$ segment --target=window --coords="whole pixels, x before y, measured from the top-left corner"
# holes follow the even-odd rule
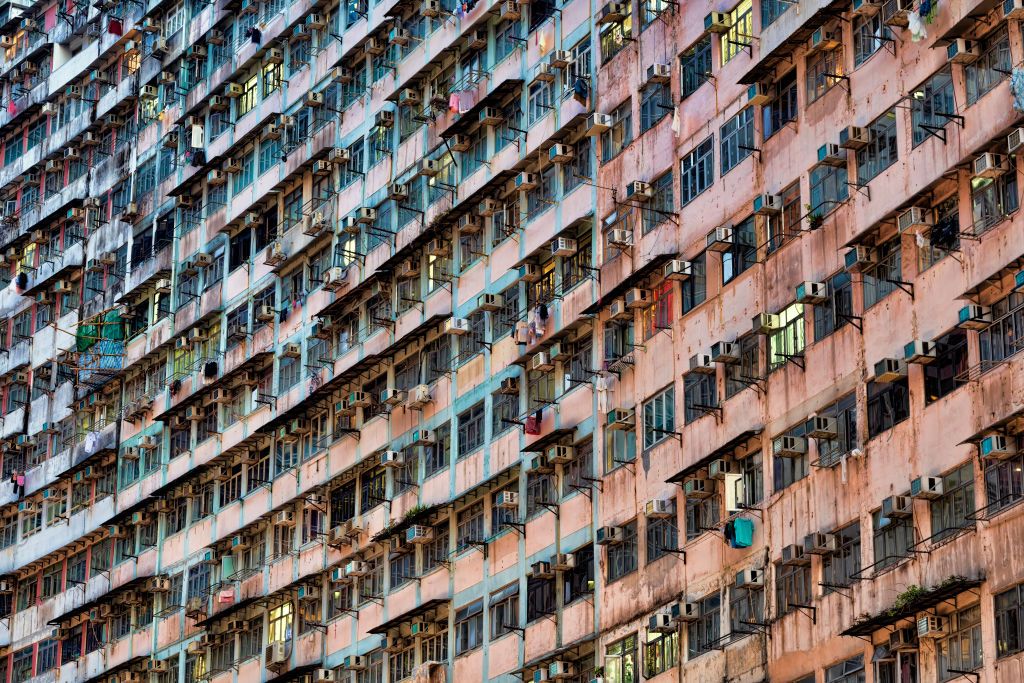
[[[482,542],[485,537],[484,532],[484,505],[482,499],[460,511],[457,516],[457,529],[456,552],[463,550],[475,543]]]
[[[486,323],[484,311],[477,311],[469,316],[467,320],[469,328],[468,333],[460,336],[458,341],[459,347],[459,362],[464,363],[482,351],[485,347],[485,337]]]
[[[688,658],[693,658],[712,650],[720,638],[720,621],[721,599],[720,594],[716,593],[698,601],[699,615],[697,620],[688,624],[687,629]]]
[[[918,272],[922,273],[954,251],[960,251],[959,216],[959,208],[958,193],[954,193],[934,206],[934,225],[924,233],[925,240],[914,240],[918,253]]]
[[[854,66],[858,67],[885,45],[887,41],[892,39],[889,27],[883,23],[883,13],[879,12],[869,16],[860,16],[855,18],[853,24]]]
[[[788,360],[803,357],[806,341],[805,335],[804,304],[798,303],[793,303],[778,313],[779,328],[771,332],[768,338],[769,358],[769,366],[772,371],[784,366]]]
[[[709,137],[683,158],[681,162],[681,205],[685,206],[710,187],[714,180],[713,157],[713,137]]]
[[[757,626],[764,624],[764,590],[754,586],[744,587],[732,586],[730,590],[730,631],[734,634],[752,634],[757,632]]]
[[[852,392],[835,403],[821,410],[819,414],[824,417],[832,417],[836,419],[836,437],[829,439],[817,439],[818,467],[831,467],[840,463],[841,457],[854,449],[857,445],[857,416],[856,395]]]
[[[832,50],[822,50],[807,60],[806,71],[807,104],[814,102],[831,89],[835,84],[839,82],[844,74],[843,67],[843,52],[841,48]]]
[[[1011,171],[995,179],[987,178],[971,178],[971,193],[973,228],[974,235],[979,235],[990,229],[999,223],[1007,216],[1016,211],[1019,206],[1018,185],[1016,173]]]
[[[992,89],[1008,76],[1013,67],[1011,56],[1007,26],[1003,25],[981,40],[977,41],[981,56],[978,60],[973,63],[965,65],[964,70],[968,105],[975,103],[982,96]]]
[[[779,562],[775,563],[775,587],[776,615],[782,616],[794,610],[796,605],[809,605],[812,597],[810,566],[789,565]]]
[[[692,372],[684,375],[684,420],[687,425],[707,414],[711,413],[718,407],[717,386],[716,375]]]
[[[464,607],[457,610],[455,616],[455,642],[456,655],[460,655],[481,645],[483,640],[483,605],[482,600],[478,600]]]
[[[910,549],[916,541],[913,520],[912,516],[904,517],[884,517],[880,508],[872,513],[872,519],[875,572],[893,566],[910,554]]]
[[[671,329],[671,323],[674,318],[673,301],[673,283],[669,280],[664,280],[651,289],[651,304],[641,310],[641,327],[644,342],[662,330]]]
[[[966,332],[960,330],[956,330],[934,340],[936,356],[932,362],[924,366],[925,390],[925,405],[935,402],[967,383],[968,355]]]
[[[680,55],[680,70],[681,98],[684,99],[694,93],[701,85],[707,81],[712,71],[711,36],[706,36]]]
[[[637,646],[637,634],[632,634],[620,640],[606,646],[604,662],[605,669],[604,676],[608,683],[639,683],[639,678],[636,666]]]
[[[1004,592],[994,595],[995,627],[995,638],[997,646],[997,657],[1003,657],[1021,651],[1024,647],[1024,640],[1022,636],[1024,632],[1024,610],[1021,605],[1024,601],[1024,586],[1019,585]]]
[[[834,532],[837,542],[837,549],[835,553],[822,556],[822,585],[824,594],[829,594],[838,589],[845,588],[853,584],[854,576],[861,570],[861,545],[860,526],[859,522],[855,522]]]
[[[652,197],[642,210],[643,224],[643,233],[646,234],[669,219],[674,213],[674,200],[673,175],[670,171],[651,182]]]
[[[607,546],[607,578],[609,582],[614,581],[635,571],[638,565],[637,534],[637,524],[635,520],[622,526],[623,542]]]
[[[686,314],[705,301],[706,297],[706,253],[702,252],[691,261],[691,276],[685,280],[681,284],[682,314]]]
[[[721,143],[721,172],[723,176],[751,154],[755,150],[754,131],[754,107],[746,107],[730,119],[720,129]]]
[[[612,125],[606,131],[601,134],[601,144],[602,162],[608,162],[620,153],[632,141],[632,126],[631,119],[632,115],[631,100],[627,99],[611,113]]]
[[[840,167],[825,165],[818,165],[812,169],[809,176],[810,186],[810,210],[812,214],[822,216],[830,212],[848,198],[847,171],[846,166]]]
[[[511,627],[519,627],[519,583],[515,582],[496,592],[491,594],[489,601],[490,619],[490,636],[492,640],[512,631]]]
[[[898,237],[883,244],[876,248],[875,263],[862,270],[862,279],[865,310],[869,309],[897,289],[902,277],[901,258],[901,241]]]
[[[643,650],[643,656],[644,678],[652,678],[678,665],[679,649],[679,635],[677,630],[670,633],[660,633],[648,631]]]
[[[842,271],[831,277],[827,282],[826,301],[820,304],[815,304],[813,309],[814,329],[814,341],[820,341],[848,323],[853,316],[852,287],[851,278],[848,272]]]
[[[974,522],[970,517],[975,511],[975,491],[973,465],[969,462],[942,476],[943,492],[940,497],[932,501],[930,505],[932,542],[937,542],[956,535],[961,530],[974,527]]]
[[[797,86],[796,69],[792,69],[779,79],[775,85],[775,97],[762,108],[763,123],[763,135],[766,140],[779,131],[788,123],[796,120],[798,115]],[[788,7],[790,3],[785,3],[780,0],[762,0],[762,7],[766,3],[772,3]]]
[[[775,491],[780,491],[807,476],[809,467],[808,458],[806,453],[797,457],[779,456],[773,456],[773,483]],[[784,434],[789,436],[805,438],[806,430],[806,425],[802,423],[787,430]]]
[[[648,518],[646,526],[646,560],[648,564],[670,554],[679,547],[675,499],[671,505],[671,515],[667,518]]]
[[[422,566],[422,573],[425,574],[435,568],[441,566],[442,562],[447,561],[450,547],[450,539],[449,522],[446,520],[434,526],[432,540],[424,546]]]
[[[863,655],[858,655],[854,657],[829,667],[825,671],[824,683],[864,683],[865,679],[865,674],[863,660]]]
[[[875,177],[894,163],[898,157],[895,108],[885,113],[868,126],[869,136],[869,141],[867,145],[858,151],[856,156],[857,162],[858,180],[859,184],[866,184]]]
[[[644,29],[654,22],[665,10],[669,8],[670,4],[667,0],[641,0],[642,28]]]
[[[636,458],[637,437],[633,430],[611,430],[605,429],[606,438],[604,472],[610,472],[623,464],[633,462]]]
[[[620,22],[604,23],[600,29],[600,40],[602,64],[606,64],[624,47],[628,44],[632,36],[632,4],[626,4],[628,15]]]
[[[686,497],[685,520],[686,540],[691,541],[699,537],[707,531],[712,530],[720,521],[719,509],[721,503],[718,496],[714,495],[707,498]]]
[[[936,642],[939,681],[943,682],[961,678],[964,671],[976,671],[983,666],[983,654],[980,605],[975,605],[957,611],[947,617],[949,624],[949,635]]]
[[[640,118],[640,132],[643,133],[656,125],[672,109],[670,89],[667,84],[653,83],[644,87],[641,93]]]
[[[259,78],[254,75],[245,82],[242,94],[236,99],[237,105],[237,118],[241,118],[256,106],[258,99],[258,92]]]
[[[648,449],[661,442],[675,431],[674,412],[674,387],[670,387],[645,402],[643,410],[644,418],[644,448]]]
[[[527,623],[531,622],[544,617],[553,615],[556,609],[555,600],[555,582],[553,578],[544,579],[531,577],[528,581],[527,588]]]
[[[463,458],[482,445],[484,441],[484,420],[485,414],[483,401],[458,416],[458,450],[459,458]]]
[[[744,45],[748,45],[753,41],[754,35],[752,23],[752,0],[742,0],[733,10],[728,13],[730,27],[728,31],[720,36],[720,47],[721,61],[723,66],[745,49]]]
[[[906,377],[890,383],[870,382],[867,387],[867,414],[869,439],[891,428],[909,417],[909,389]]]
[[[934,135],[944,137],[944,133],[937,133],[937,129],[942,129],[952,120],[951,116],[957,113],[950,66],[946,66],[931,77],[920,86],[911,92],[910,97],[912,117],[913,143],[915,147]]]
[[[979,346],[982,371],[986,371],[1024,349],[1024,345],[1020,341],[1024,336],[1024,292],[1015,292],[991,305],[993,322],[985,329],[979,332]]]
[[[552,87],[551,83],[545,82],[537,82],[530,85],[528,101],[528,124],[532,124],[544,117],[552,110]]]
[[[751,267],[756,262],[757,252],[757,242],[753,217],[749,217],[733,227],[733,243],[726,252],[722,253],[722,278],[723,284],[727,284]]]

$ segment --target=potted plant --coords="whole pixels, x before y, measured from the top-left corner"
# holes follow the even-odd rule
[[[820,212],[814,210],[812,206],[809,203],[804,206],[808,210],[807,217],[810,230],[815,230],[822,226],[824,218]]]

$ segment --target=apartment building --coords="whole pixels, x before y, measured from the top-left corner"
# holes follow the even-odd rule
[[[0,682],[197,683],[601,682],[899,683],[1024,681],[1024,567],[1017,561],[1024,496],[1024,228],[1019,205],[1024,103],[1023,0],[761,0],[736,3],[398,0],[22,1],[0,4],[0,463]]]

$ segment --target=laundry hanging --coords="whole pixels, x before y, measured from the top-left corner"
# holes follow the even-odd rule
[[[1010,80],[1010,86],[1013,97],[1013,106],[1016,111],[1020,112],[1024,112],[1024,68],[1018,67],[1012,69]]]

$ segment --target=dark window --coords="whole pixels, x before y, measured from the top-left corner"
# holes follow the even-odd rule
[[[689,373],[684,376],[684,415],[685,423],[688,424],[711,412],[718,407],[717,386],[716,375],[700,373]]]
[[[638,565],[637,538],[637,523],[634,521],[622,526],[623,542],[607,546],[607,570],[609,583],[635,571]]]
[[[592,545],[586,545],[574,551],[574,568],[563,574],[563,604],[567,605],[581,597],[593,593],[594,569],[594,549]]]
[[[828,165],[818,165],[812,169],[809,176],[810,192],[810,215],[824,216],[833,210],[848,197],[848,175],[846,166],[839,167]]]
[[[822,555],[822,585],[824,594],[828,594],[851,585],[855,575],[861,570],[861,538],[859,522],[855,522],[834,532],[837,543],[837,549],[833,554]]]
[[[665,519],[657,518],[648,518],[646,526],[646,561],[649,563],[668,555],[674,550],[678,548],[678,533],[675,504],[673,500],[671,516]]]
[[[712,185],[714,180],[714,154],[713,137],[708,137],[681,160],[681,205],[684,206],[692,201]]]
[[[910,555],[910,549],[916,541],[915,536],[915,530],[912,517],[883,517],[880,509],[872,512],[872,518],[874,554],[874,565],[875,572],[894,565]]]
[[[787,614],[795,609],[794,605],[806,605],[811,604],[812,595],[810,566],[800,566],[775,563],[775,586],[776,614],[780,616]]]
[[[870,134],[868,144],[857,152],[857,170],[859,183],[866,184],[875,177],[894,163],[898,158],[895,108],[886,112],[867,127]]]
[[[925,402],[929,404],[953,392],[967,382],[968,349],[966,332],[960,330],[956,330],[935,340],[936,359],[924,366],[925,388]]]
[[[979,333],[979,346],[982,371],[988,370],[1024,349],[1024,344],[1019,340],[1024,339],[1024,292],[1013,292],[991,306],[993,322]]]
[[[966,85],[968,105],[972,104],[1002,81],[1007,78],[1013,67],[1007,26],[1003,25],[981,40],[977,41],[981,54],[980,59],[964,67],[964,74]]]
[[[528,623],[540,618],[554,614],[555,610],[555,579],[529,578],[527,586],[527,619]]]
[[[823,303],[814,305],[813,313],[814,321],[814,341],[820,341],[848,323],[853,315],[852,284],[850,275],[845,270],[832,276],[827,282],[827,300]]]
[[[683,53],[680,57],[681,98],[685,98],[692,94],[711,76],[712,66],[711,37],[707,36],[699,41],[692,47]]]
[[[755,381],[762,378],[761,358],[759,336],[750,334],[740,338],[737,342],[740,358],[740,362],[727,365],[725,375],[725,385],[726,399],[730,398],[745,389],[753,385]]]
[[[749,217],[733,228],[733,244],[722,256],[722,279],[724,285],[751,267],[756,262],[757,252],[757,242],[753,217]]]
[[[908,381],[905,377],[892,383],[870,382],[867,387],[867,404],[868,436],[871,438],[891,428],[909,417],[910,410]]]
[[[699,614],[697,620],[688,625],[687,632],[688,658],[693,658],[710,651],[720,638],[720,619],[721,599],[720,594],[716,593],[699,601]]]
[[[819,415],[823,417],[832,417],[836,419],[836,436],[832,438],[817,439],[818,461],[817,465],[821,467],[829,467],[839,464],[842,456],[853,450],[857,445],[857,413],[856,396],[852,392],[835,403],[819,411]]]
[[[796,69],[792,69],[775,83],[775,97],[762,109],[764,137],[766,139],[778,132],[786,124],[797,119],[798,113]],[[777,0],[766,0],[770,2],[777,2]]]
[[[951,70],[950,66],[945,66],[912,92],[910,96],[913,132],[913,145],[917,146],[933,135],[943,140],[945,134],[937,129],[944,129],[957,113]]]
[[[930,503],[932,541],[936,542],[957,534],[960,530],[974,527],[975,521],[968,519],[975,509],[975,492],[973,464],[969,462],[941,477],[943,484],[943,494]]]
[[[1022,606],[1024,599],[1022,595],[1022,586],[1019,585],[1009,590],[998,594],[994,596],[995,626],[995,632],[997,647],[997,657],[1003,657],[1020,651],[1024,649],[1022,637],[1024,630],[1024,610]]]
[[[691,261],[691,276],[681,283],[682,314],[686,314],[705,301],[707,289],[706,284],[706,253],[702,252]]]

